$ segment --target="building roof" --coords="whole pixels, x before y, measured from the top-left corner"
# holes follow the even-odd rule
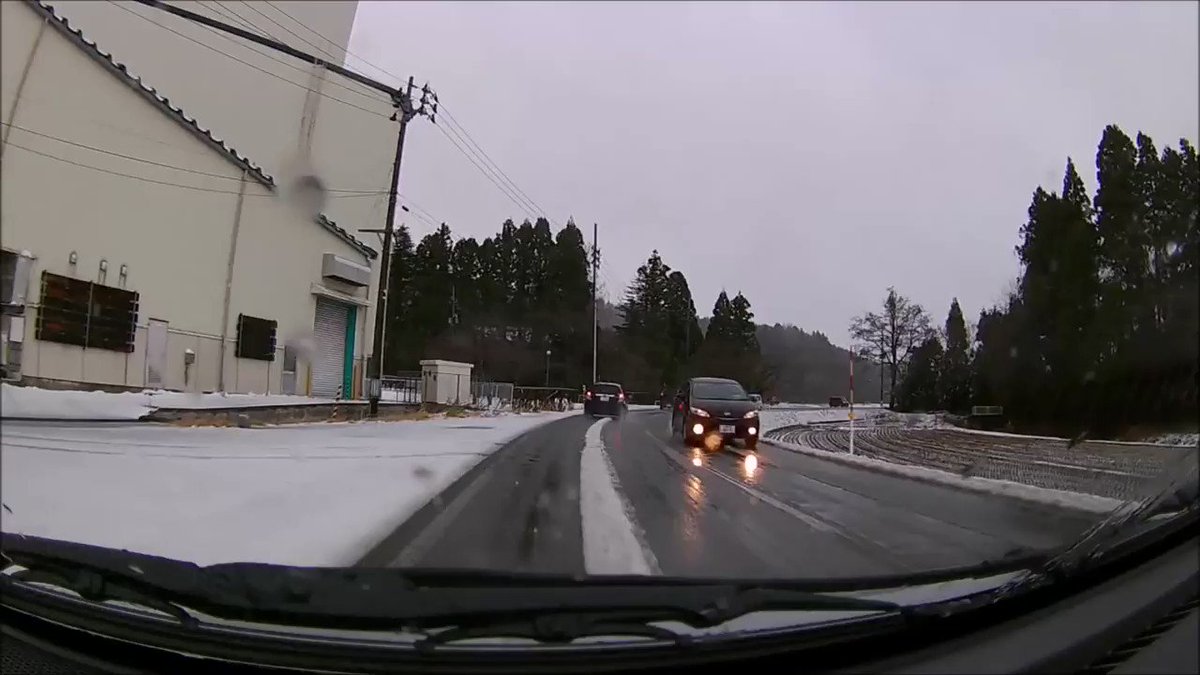
[[[45,18],[49,19],[48,23],[111,73],[161,110],[198,138],[239,167],[245,169],[249,176],[273,191],[278,188],[274,179],[249,159],[213,135],[211,131],[200,126],[197,121],[137,77],[130,73],[125,65],[115,61],[112,55],[101,50],[98,45],[85,37],[81,30],[72,27],[66,17],[58,15],[52,6],[37,0],[26,0],[26,5]],[[316,223],[326,229],[370,258],[376,258],[377,252],[331,220],[322,213],[315,218]]]

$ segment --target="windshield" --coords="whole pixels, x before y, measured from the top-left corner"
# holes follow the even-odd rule
[[[706,400],[732,400],[741,401],[750,400],[750,397],[740,385],[734,382],[698,382],[693,384],[692,391],[692,398]]]
[[[1200,302],[1197,3],[752,3],[60,2],[0,2],[0,151],[0,491],[3,534],[85,544],[205,565],[246,562],[302,567],[461,571],[497,588],[528,574],[556,576],[554,606],[606,598],[568,590],[612,574],[651,580],[808,581],[828,592],[872,578],[903,586],[921,574],[1087,549],[1115,523],[1152,529],[1190,506],[1197,472]]]

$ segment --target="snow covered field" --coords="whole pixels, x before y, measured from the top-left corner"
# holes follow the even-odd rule
[[[188,408],[192,409],[281,405],[328,404],[332,399],[276,394],[229,394],[219,393],[203,394],[150,390],[139,392],[112,393],[99,391],[68,391],[15,386],[4,382],[0,387],[0,413],[5,418],[99,420],[136,420],[159,408]]]
[[[155,425],[53,426],[42,423],[5,422],[0,443],[0,493],[4,502],[3,530],[128,549],[206,564],[249,561],[302,565],[345,565],[354,563],[365,551],[503,442],[538,425],[575,413],[539,413],[402,422],[330,423],[255,429],[219,428],[166,428]]]

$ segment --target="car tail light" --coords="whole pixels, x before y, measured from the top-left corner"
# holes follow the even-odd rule
[[[590,391],[586,391],[585,393],[585,397],[587,400],[591,400],[593,396],[592,392]]]
[[[623,392],[622,392],[618,394],[618,399],[619,401],[623,401],[625,400],[625,396]]]

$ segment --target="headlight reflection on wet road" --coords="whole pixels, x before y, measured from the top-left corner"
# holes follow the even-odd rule
[[[752,453],[745,456],[743,462],[743,471],[747,479],[752,479],[754,478],[758,468],[758,460],[755,454]]]

